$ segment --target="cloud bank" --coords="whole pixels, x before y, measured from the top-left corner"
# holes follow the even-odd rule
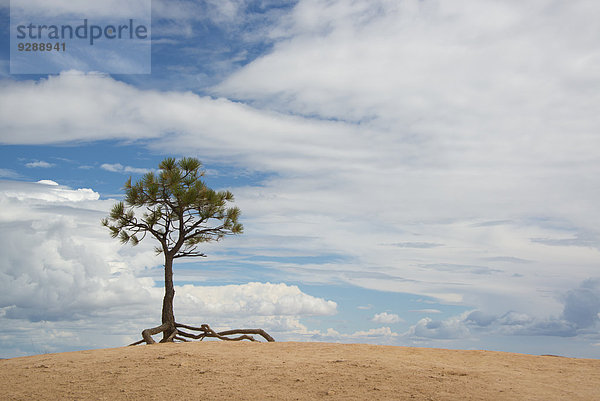
[[[149,243],[134,248],[121,246],[107,234],[99,221],[107,213],[114,200],[99,200],[99,194],[90,189],[72,189],[50,181],[34,183],[0,181],[0,239],[3,257],[0,261],[0,323],[15,335],[0,339],[0,352],[16,357],[20,346],[27,347],[19,337],[28,338],[38,329],[50,336],[42,341],[48,348],[64,346],[65,340],[86,344],[85,335],[95,331],[87,341],[97,341],[107,331],[114,331],[119,322],[126,322],[121,332],[113,332],[115,345],[120,345],[146,325],[153,325],[160,321],[160,310],[164,289],[151,278],[145,277],[144,272],[159,265],[162,261],[155,256]],[[175,310],[179,318],[202,324],[209,318],[217,323],[214,327],[263,324],[265,329],[290,330],[301,326],[300,317],[333,315],[337,313],[337,303],[305,294],[296,286],[256,282],[240,285],[201,287],[190,285],[176,286]],[[55,330],[65,333],[65,339],[59,335],[54,342],[51,338]],[[64,328],[70,326],[79,327],[76,333]]]

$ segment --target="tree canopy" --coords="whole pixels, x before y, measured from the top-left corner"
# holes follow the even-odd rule
[[[173,258],[201,256],[206,256],[196,249],[199,243],[221,240],[226,235],[240,234],[244,231],[242,224],[238,222],[241,210],[237,207],[227,207],[228,203],[235,199],[230,191],[215,191],[207,187],[201,179],[204,174],[200,169],[201,164],[196,158],[184,158],[178,161],[173,158],[167,158],[160,163],[158,173],[149,172],[139,181],[133,184],[130,177],[125,184],[125,201],[117,203],[112,209],[109,217],[103,220],[103,224],[110,229],[113,238],[119,238],[121,242],[136,245],[149,233],[159,241],[160,246],[154,248],[158,254],[163,253]],[[142,211],[141,217],[136,217],[136,211]]]

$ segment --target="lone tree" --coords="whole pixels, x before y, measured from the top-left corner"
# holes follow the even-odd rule
[[[218,241],[229,235],[241,234],[244,230],[242,224],[238,222],[240,211],[238,207],[227,207],[235,199],[230,191],[215,191],[207,187],[200,178],[204,175],[200,161],[194,158],[183,158],[179,160],[167,158],[159,164],[160,171],[156,174],[152,172],[148,173],[140,180],[132,184],[130,177],[125,184],[125,201],[117,203],[112,209],[109,216],[101,221],[109,229],[113,238],[119,238],[122,244],[129,243],[135,246],[149,234],[157,240],[160,246],[155,247],[156,253],[164,255],[165,292],[162,308],[162,325],[142,331],[142,340],[131,345],[144,343],[151,344],[155,343],[152,335],[163,333],[162,342],[184,341],[212,337],[224,340],[236,341],[245,339],[256,341],[250,334],[260,335],[268,341],[275,340],[262,329],[239,329],[216,332],[206,324],[196,327],[180,324],[175,321],[173,306],[175,292],[173,282],[173,263],[175,259],[186,257],[206,257],[198,249],[198,245],[205,242]]]

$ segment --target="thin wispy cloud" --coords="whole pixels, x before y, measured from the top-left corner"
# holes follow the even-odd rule
[[[142,168],[138,168],[129,166],[124,166],[118,163],[113,164],[109,164],[105,163],[100,166],[101,169],[111,172],[122,173],[145,174],[149,172],[154,171],[153,169]]]
[[[55,166],[55,164],[44,161],[36,161],[34,162],[30,162],[25,164],[26,167],[29,168],[51,168]]]
[[[9,178],[14,179],[19,178],[22,176],[20,174],[15,171],[10,169],[0,168],[0,178]]]
[[[416,310],[411,310],[408,312],[427,314],[436,314],[443,313],[439,310],[435,309],[420,309]]]
[[[395,243],[390,245],[402,248],[422,248],[420,249],[434,248],[438,247],[443,246],[443,244],[426,242],[398,242],[400,243]]]

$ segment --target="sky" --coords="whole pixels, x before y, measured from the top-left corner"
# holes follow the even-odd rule
[[[600,359],[600,123],[600,3],[595,1],[395,0],[168,0],[152,0],[151,74],[114,74],[68,67],[57,73],[31,75],[10,73],[9,1],[0,0],[0,358],[124,345],[138,340],[142,329],[159,325],[163,290],[162,262],[149,238],[136,247],[120,245],[99,222],[122,196],[125,181],[156,170],[162,158],[192,156],[202,160],[208,186],[234,192],[245,234],[204,246],[205,259],[178,260],[174,268],[176,320],[190,324],[208,323],[215,328],[263,328],[280,341],[319,341],[502,351]],[[53,1],[55,13],[76,3],[79,11],[102,16],[127,15],[126,3]],[[23,0],[41,7],[52,2]]]

